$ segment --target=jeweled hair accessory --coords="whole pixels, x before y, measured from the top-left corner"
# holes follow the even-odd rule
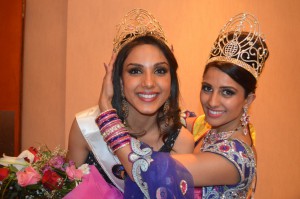
[[[257,19],[252,15],[244,13],[241,13],[230,19],[228,23],[223,27],[210,53],[207,63],[210,63],[216,61],[224,61],[232,63],[241,67],[248,71],[257,79],[261,73],[265,62],[268,56],[268,51],[267,47],[265,43],[264,36],[260,32],[259,24]]]
[[[167,40],[166,39],[162,28],[159,23],[148,11],[141,9],[134,9],[127,13],[124,17],[122,21],[117,27],[117,33],[114,39],[113,46],[114,53],[115,52],[117,52],[125,45],[136,38],[147,35],[150,35],[160,40],[161,40],[167,44]]]

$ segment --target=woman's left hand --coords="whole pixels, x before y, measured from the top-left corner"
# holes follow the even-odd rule
[[[113,95],[113,84],[112,80],[113,76],[113,67],[116,57],[116,53],[113,53],[110,61],[109,64],[104,63],[104,65],[106,73],[103,79],[101,93],[100,92],[99,104],[99,108],[101,112],[112,108],[112,104],[111,103]]]

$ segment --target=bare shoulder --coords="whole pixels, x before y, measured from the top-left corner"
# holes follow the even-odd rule
[[[83,164],[89,152],[89,147],[81,131],[77,122],[76,117],[73,121],[70,131],[69,135],[68,152],[68,158],[76,162],[77,165],[79,165]]]
[[[69,147],[73,145],[74,143],[76,144],[80,144],[81,146],[83,145],[87,146],[87,144],[80,129],[78,124],[76,118],[75,118],[72,123],[72,124],[69,135]]]
[[[173,148],[176,154],[177,153],[192,153],[194,149],[194,139],[192,133],[190,132],[185,128],[181,128],[181,129],[178,136],[176,140]]]

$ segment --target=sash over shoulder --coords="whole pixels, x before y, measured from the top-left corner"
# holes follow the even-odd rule
[[[97,105],[93,107],[88,109],[77,114],[76,115],[76,119],[80,129],[82,133],[94,155],[100,165],[112,182],[120,191],[124,192],[124,180],[118,179],[112,172],[112,167],[117,164],[121,164],[117,157],[113,155],[113,153],[108,149],[107,145],[104,141],[102,136],[95,122],[95,118],[99,115],[100,111]]]

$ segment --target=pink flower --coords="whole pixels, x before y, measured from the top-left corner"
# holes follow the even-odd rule
[[[63,167],[63,163],[64,165],[65,161],[64,157],[60,156],[55,156],[57,157],[54,157],[49,161],[49,165],[53,167],[58,169],[62,169]]]
[[[66,171],[67,175],[69,179],[73,181],[74,180],[81,180],[81,179],[83,175],[83,174],[82,170],[78,169],[76,169],[75,165],[72,165],[68,167],[67,166]]]
[[[75,162],[73,160],[69,160],[69,165],[72,166],[70,165],[75,165]]]
[[[36,171],[35,171],[33,167],[30,166],[25,168],[24,171],[19,171],[16,173],[17,177],[18,183],[21,187],[26,187],[24,186],[35,184],[41,179],[41,175]]]

